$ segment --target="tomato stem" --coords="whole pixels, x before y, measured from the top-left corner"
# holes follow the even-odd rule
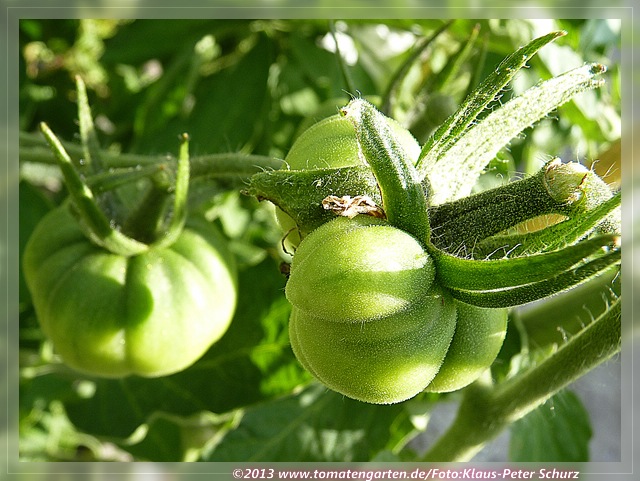
[[[269,170],[276,170],[282,167],[284,161],[270,156],[238,153],[218,153],[191,157],[191,179],[218,180],[232,187],[245,186],[250,177],[254,174]],[[172,160],[170,156],[164,155],[159,156],[124,153],[115,154],[101,149],[100,156],[107,169],[130,168],[144,168],[148,166],[165,165]],[[20,161],[55,165],[56,161],[55,155],[38,136],[20,131]],[[72,142],[59,141],[77,166],[79,159],[84,159],[82,146]],[[106,170],[103,175],[107,176],[110,170]]]

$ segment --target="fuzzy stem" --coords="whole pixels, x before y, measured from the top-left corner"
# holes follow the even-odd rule
[[[557,159],[548,163],[537,173],[529,177],[452,202],[430,207],[429,214],[432,225],[439,227],[433,229],[431,240],[435,247],[456,255],[469,256],[480,241],[534,217],[552,213],[566,213],[571,203],[575,201],[572,196],[573,192],[568,189],[569,195],[562,197],[558,195],[552,196],[549,191],[547,177],[557,164]],[[575,190],[579,187],[582,179],[564,179],[560,176],[555,178],[565,183],[572,180]]]
[[[191,167],[191,178],[232,180],[236,185],[245,185],[251,175],[266,170],[282,168],[283,161],[269,156],[255,155],[250,155],[239,153],[220,153],[193,157],[190,159]],[[20,136],[20,160],[24,162],[31,162],[47,164],[56,164],[56,158],[41,137],[21,131]],[[142,167],[171,161],[171,156],[166,155],[156,156],[122,153],[113,153],[102,149],[100,155],[105,168]],[[83,158],[83,151],[80,145],[70,142],[60,142],[71,158],[76,159]]]
[[[486,443],[498,435],[505,427],[524,416],[542,404],[554,394],[619,352],[621,339],[621,302],[619,298],[606,312],[577,335],[572,338],[552,355],[536,366],[519,374],[495,387],[489,387],[477,384],[471,386],[466,392],[459,409],[457,417],[449,428],[437,441],[421,460],[427,462],[441,462],[468,461],[483,448]]]

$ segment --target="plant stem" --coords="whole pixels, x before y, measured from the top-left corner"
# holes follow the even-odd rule
[[[242,153],[222,153],[191,157],[192,178],[216,178],[235,179],[242,183],[246,183],[252,174],[266,170],[279,169],[284,161],[269,156],[240,154]],[[20,132],[20,161],[50,164],[56,164],[56,158],[42,138],[38,135]],[[158,155],[154,156],[123,153],[114,153],[103,150],[99,152],[105,168],[138,167],[167,162],[173,160],[171,155]],[[80,145],[70,142],[61,142],[70,157],[75,158],[83,158],[83,150]]]
[[[621,301],[619,297],[605,313],[560,348],[552,355],[536,366],[513,377],[494,387],[483,385],[476,383],[467,389],[454,422],[423,457],[422,461],[439,462],[468,461],[482,449],[486,443],[498,435],[505,427],[524,416],[542,404],[554,394],[614,355],[619,352],[621,339]]]

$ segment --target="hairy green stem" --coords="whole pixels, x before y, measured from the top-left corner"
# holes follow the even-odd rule
[[[243,154],[239,153],[220,153],[193,157],[190,159],[191,167],[191,178],[206,178],[232,180],[239,185],[246,184],[251,175],[267,170],[278,169],[283,165],[283,161],[269,156]],[[106,168],[142,167],[157,164],[165,164],[172,161],[172,155],[158,155],[154,156],[124,153],[115,153],[103,150],[99,153]],[[20,132],[20,160],[24,162],[31,162],[49,164],[56,164],[56,158],[41,137],[30,133]],[[70,142],[60,142],[71,158],[76,159],[83,159],[83,150],[80,145]]]
[[[560,345],[606,311],[609,307],[621,294],[620,266],[613,266],[591,280],[559,296],[555,296],[540,302],[514,309],[510,314],[510,320],[520,333],[525,348],[531,351],[549,346],[553,344]]]
[[[611,225],[617,224],[609,221],[615,211],[620,209],[621,193],[618,192],[598,206],[589,211],[583,213],[572,209],[565,213],[573,217],[541,230],[522,234],[500,235],[487,238],[474,245],[473,256],[478,259],[522,256],[534,253],[560,249],[577,242],[595,230],[596,232],[615,233],[620,234],[620,229],[610,229]]]
[[[619,298],[605,313],[562,346],[552,355],[537,365],[494,387],[478,384],[473,385],[468,388],[462,401],[456,418],[449,428],[426,453],[422,460],[426,462],[443,462],[468,461],[505,428],[542,404],[554,394],[619,352],[621,339],[621,301]]]

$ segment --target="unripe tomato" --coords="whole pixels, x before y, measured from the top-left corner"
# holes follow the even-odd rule
[[[27,244],[23,264],[26,282],[32,294],[35,310],[44,333],[52,342],[57,352],[68,365],[82,372],[105,377],[120,377],[132,374],[151,377],[166,375],[182,370],[197,360],[228,329],[236,305],[236,276],[235,267],[222,236],[215,227],[202,218],[191,218],[177,241],[168,248],[153,248],[142,254],[128,257],[114,254],[96,246],[87,240],[67,206],[63,205],[50,213],[40,222]]]
[[[453,336],[456,314],[454,301],[433,284],[434,268],[431,258],[412,236],[375,218],[360,216],[354,219],[338,218],[321,226],[304,239],[295,253],[285,294],[293,306],[290,324],[291,344],[298,359],[308,370],[329,387],[352,398],[371,403],[394,403],[413,397],[427,386],[437,373]]]

